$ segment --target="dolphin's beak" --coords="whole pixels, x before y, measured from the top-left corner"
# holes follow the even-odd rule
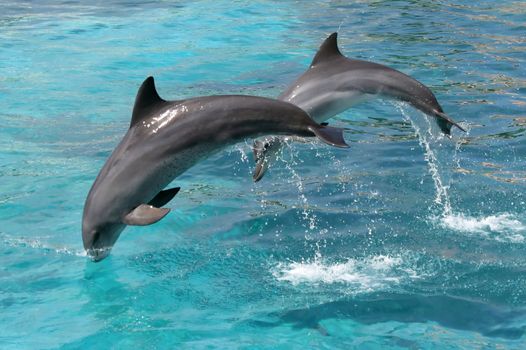
[[[95,232],[87,236],[83,236],[84,240],[84,247],[88,257],[90,257],[92,261],[97,262],[101,261],[109,255],[112,247],[105,247],[100,240],[100,235]]]
[[[99,262],[105,258],[110,254],[112,248],[108,247],[106,248],[95,248],[87,249],[86,251],[87,255],[91,258],[91,260],[95,262]]]
[[[83,242],[84,248],[87,254],[94,262],[98,262],[106,258],[110,253],[115,243],[119,237],[121,231],[125,228],[125,224],[107,224],[98,229],[88,229],[83,230]]]

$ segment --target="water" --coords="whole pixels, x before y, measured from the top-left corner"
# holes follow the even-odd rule
[[[137,348],[400,349],[438,348],[459,349],[525,348],[526,321],[526,113],[526,6],[520,1],[469,1],[250,2],[141,2],[116,0],[91,2],[3,1],[0,19],[0,285],[0,348],[7,349]],[[374,100],[334,117],[330,124],[345,128],[350,150],[338,150],[316,142],[292,143],[262,181],[253,185],[250,140],[198,164],[174,183],[183,189],[170,204],[172,211],[163,221],[149,227],[127,228],[109,258],[98,264],[91,263],[83,253],[79,226],[84,199],[99,169],[126,130],[137,88],[146,76],[154,75],[162,98],[173,99],[209,94],[241,93],[275,97],[306,68],[319,44],[334,30],[340,31],[340,44],[345,55],[384,63],[414,76],[432,88],[447,113],[470,130],[465,134],[455,130],[451,139],[442,137],[422,114],[403,105]]]

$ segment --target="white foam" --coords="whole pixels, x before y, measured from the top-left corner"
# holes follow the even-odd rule
[[[472,217],[461,214],[451,214],[441,217],[439,222],[441,226],[450,229],[461,232],[481,234],[488,237],[493,238],[499,241],[518,243],[524,242],[526,234],[526,225],[520,221],[513,215],[509,213],[505,213],[483,217]]]
[[[294,285],[303,284],[333,284],[337,283],[351,285],[354,291],[361,292],[381,289],[386,286],[400,283],[403,279],[419,277],[414,269],[406,265],[402,256],[395,256],[379,255],[359,260],[357,259],[349,259],[345,262],[335,263],[326,262],[322,258],[318,258],[310,262],[300,262],[280,263],[274,269],[273,273],[274,277],[280,281],[284,281],[289,282]]]

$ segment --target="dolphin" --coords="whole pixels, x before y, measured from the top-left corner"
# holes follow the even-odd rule
[[[289,102],[305,110],[314,120],[321,123],[359,103],[377,97],[402,101],[406,102],[428,115],[436,118],[437,124],[444,133],[450,135],[452,124],[464,131],[462,127],[446,115],[431,90],[418,81],[399,71],[377,63],[361,60],[350,59],[341,54],[337,44],[337,33],[333,33],[322,43],[309,68],[278,97],[279,100]],[[269,163],[281,148],[284,139],[279,137],[269,137],[259,140],[255,140],[253,149],[256,165],[253,175],[254,181],[259,181],[265,173]]]
[[[156,91],[153,77],[148,77],[140,87],[136,98],[129,129],[102,168],[88,194],[83,211],[82,226],[82,235],[84,248],[94,261],[99,261],[107,256],[126,225],[150,225],[162,219],[171,209],[161,208],[176,195],[180,188],[164,189],[170,182],[198,162],[227,146],[249,137],[277,134],[282,135],[315,136],[326,143],[338,147],[348,147],[343,138],[343,130],[319,125],[305,111],[290,103],[261,97],[233,95],[199,97],[176,101],[164,101]]]

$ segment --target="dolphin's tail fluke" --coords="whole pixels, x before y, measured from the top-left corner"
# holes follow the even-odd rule
[[[443,133],[450,136],[452,125],[465,132],[467,131],[455,121],[446,114],[443,111],[436,98],[428,88],[429,95],[427,99],[432,101],[425,102],[421,99],[413,99],[405,100],[415,108],[423,112],[427,115],[435,118],[436,122]]]
[[[450,136],[451,128],[453,125],[465,132],[466,132],[466,130],[456,122],[443,112],[435,110],[433,110],[433,115],[437,118],[437,122],[439,126],[444,133]]]
[[[309,130],[313,132],[320,140],[332,146],[337,147],[344,148],[348,148],[349,146],[345,141],[343,137],[343,129],[339,128],[336,128],[328,126],[317,125],[315,126],[309,127]]]

